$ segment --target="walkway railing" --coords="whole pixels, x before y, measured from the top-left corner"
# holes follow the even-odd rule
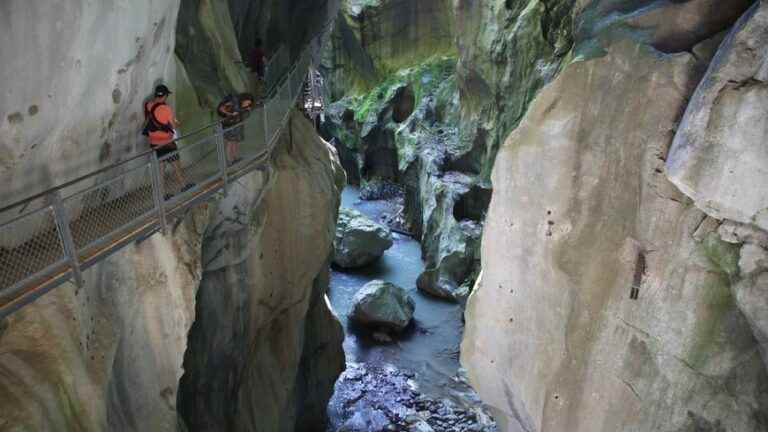
[[[237,178],[257,168],[268,160],[297,98],[303,95],[303,84],[311,63],[311,43],[282,78],[274,83],[264,105],[254,110],[243,124],[246,136],[238,151],[239,161],[228,167],[223,137],[230,131],[217,122],[201,128],[179,139],[179,151],[160,158],[152,151],[145,152],[29,198],[0,209],[0,320],[68,280],[74,280],[79,286],[83,285],[83,271],[134,241],[147,237],[158,231],[167,232],[174,219],[184,215],[187,210],[222,190],[226,193],[229,184]],[[177,158],[181,167],[181,177],[172,167]]]

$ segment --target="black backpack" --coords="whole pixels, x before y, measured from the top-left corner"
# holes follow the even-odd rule
[[[145,121],[144,126],[142,130],[142,135],[147,136],[152,132],[161,131],[172,133],[174,132],[173,128],[169,125],[160,123],[157,119],[155,115],[155,111],[161,106],[167,104],[163,102],[159,102],[154,105],[151,110],[147,110],[145,103],[144,110]]]

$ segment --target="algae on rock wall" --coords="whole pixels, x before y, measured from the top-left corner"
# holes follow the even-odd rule
[[[280,139],[272,163],[266,169],[234,182],[206,233],[203,246],[203,276],[198,293],[196,320],[190,332],[179,396],[180,417],[191,430],[250,430],[291,431],[309,426],[298,421],[322,421],[325,413],[317,408],[326,404],[337,376],[343,370],[342,329],[323,299],[327,288],[327,274],[343,177],[332,149],[316,135],[310,122],[301,113],[295,112],[290,117],[288,129]]]
[[[398,183],[405,191],[405,216],[408,229],[421,240],[427,270],[419,280],[419,288],[432,294],[454,300],[463,300],[473,284],[479,263],[479,243],[483,216],[490,194],[487,184],[477,177],[479,170],[468,164],[458,142],[457,124],[459,115],[458,98],[455,75],[455,57],[438,57],[432,58],[420,65],[398,71],[370,91],[359,96],[348,96],[330,105],[324,132],[335,137],[342,161],[352,180],[361,183],[364,191],[379,188],[382,181]]]
[[[325,46],[323,58],[323,69],[329,81],[331,97],[336,100],[346,95],[369,91],[374,86],[403,69],[423,64],[427,58],[442,56],[455,56],[454,33],[454,19],[450,0],[401,1],[397,0],[343,0],[334,30]]]

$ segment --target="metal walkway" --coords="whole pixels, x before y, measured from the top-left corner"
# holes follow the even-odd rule
[[[275,84],[262,106],[255,109],[244,123],[246,138],[239,146],[238,157],[243,159],[228,167],[223,143],[225,130],[218,121],[179,139],[179,151],[159,159],[154,151],[149,151],[89,174],[70,182],[0,209],[0,320],[70,279],[83,285],[82,272],[130,243],[159,231],[166,232],[173,220],[219,191],[225,191],[233,180],[262,166],[269,158],[290,114],[299,97],[304,97],[304,83],[312,61],[310,43],[300,57]],[[180,157],[183,176],[178,176],[169,162]]]

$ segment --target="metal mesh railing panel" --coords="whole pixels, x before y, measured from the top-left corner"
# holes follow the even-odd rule
[[[179,147],[178,151],[164,156],[158,160],[163,178],[163,191],[162,195],[165,201],[176,201],[182,198],[186,192],[192,191],[195,186],[203,184],[219,175],[219,156],[216,144],[217,137],[211,135],[193,144]]]
[[[253,111],[248,119],[244,124],[245,137],[240,147],[239,152],[240,157],[244,160],[250,160],[258,156],[264,152],[266,148],[264,141],[265,137],[264,132],[263,108],[258,108]]]
[[[99,240],[103,240],[120,231],[120,229],[138,220],[152,212],[155,208],[152,189],[150,165],[147,163],[139,167],[126,172],[111,180],[64,199],[64,206],[66,210],[75,247],[79,253],[85,252]]]
[[[42,280],[56,273],[70,270],[79,282],[81,265],[96,258],[123,240],[138,238],[145,226],[167,228],[167,218],[194,201],[205,185],[206,193],[228,184],[228,175],[244,167],[240,163],[227,168],[224,134],[233,133],[234,129],[222,129],[213,124],[201,128],[177,141],[178,150],[156,160],[153,154],[139,154],[123,162],[95,171],[67,184],[0,210],[0,318],[27,303],[15,301],[20,298],[29,299],[29,285],[33,283],[43,284]],[[270,61],[265,82],[267,100],[236,128],[243,128],[245,135],[239,145],[237,156],[245,162],[260,158],[269,152],[297,99],[303,95],[303,86],[310,63],[310,50],[305,50],[295,63],[291,66],[288,49],[280,49]]]
[[[279,95],[279,102],[281,105],[281,110],[282,114],[280,124],[280,128],[282,125],[282,121],[286,118],[290,111],[293,105],[291,98],[291,84],[290,79],[286,79],[280,90]]]
[[[46,269],[65,260],[64,248],[61,242],[58,228],[55,223],[54,213],[52,207],[45,207],[27,214],[21,218],[0,227],[0,243],[6,246],[0,246],[0,300],[9,293],[5,290],[23,281],[42,272]],[[35,233],[20,243],[14,243],[18,237],[19,231],[31,231]]]
[[[268,62],[267,66],[265,79],[266,83],[266,93],[270,92],[280,81],[286,74],[290,65],[290,61],[288,49],[284,46],[281,46],[274,54]]]

